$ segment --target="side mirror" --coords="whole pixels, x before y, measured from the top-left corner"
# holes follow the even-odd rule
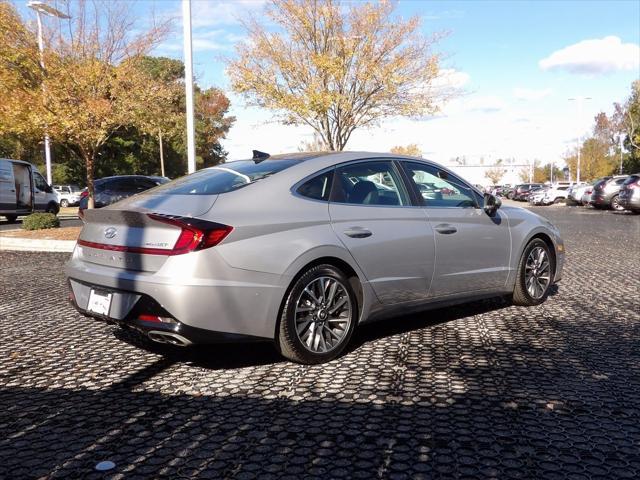
[[[491,216],[495,214],[495,213],[500,207],[502,203],[500,199],[493,195],[486,193],[484,195],[484,204],[483,208],[486,213]]]

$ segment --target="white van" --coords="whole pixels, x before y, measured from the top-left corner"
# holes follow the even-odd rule
[[[48,212],[56,214],[59,212],[58,196],[53,189],[45,180],[34,165],[23,161],[8,159],[0,159],[0,215],[5,216],[11,223],[20,215],[27,215],[33,212]]]

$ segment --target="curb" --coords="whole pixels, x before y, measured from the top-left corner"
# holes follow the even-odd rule
[[[56,240],[34,239],[3,237],[0,236],[0,250],[17,251],[44,252],[65,252],[69,253],[73,251],[77,242],[73,240]]]

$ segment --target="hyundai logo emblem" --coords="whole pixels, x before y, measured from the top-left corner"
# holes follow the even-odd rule
[[[117,235],[117,231],[115,227],[109,227],[104,230],[104,235],[107,239],[111,239],[115,237]]]

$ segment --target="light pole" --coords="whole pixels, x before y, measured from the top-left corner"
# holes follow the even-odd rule
[[[619,137],[620,161],[619,172],[620,175],[622,175],[623,171],[623,137],[621,134]]]
[[[27,3],[27,6],[36,12],[38,31],[38,43],[40,55],[40,64],[43,71],[45,70],[44,55],[44,48],[42,30],[42,23],[41,14],[56,17],[62,19],[69,19],[69,16],[42,1],[38,1],[32,0]],[[47,182],[52,185],[51,157],[50,148],[50,141],[48,132],[45,132],[44,144],[45,152],[45,158]],[[43,94],[45,93],[43,83]]]
[[[186,111],[187,143],[188,165],[188,173],[192,173],[196,171],[195,154],[194,108],[193,89],[193,70],[192,47],[191,10],[191,0],[182,0],[183,26],[183,33],[185,72]]]
[[[582,114],[582,106],[584,101],[591,100],[591,97],[572,97],[567,100],[572,101],[576,101],[578,106],[578,121],[580,121]],[[579,184],[580,182],[580,175],[581,153],[581,146],[580,141],[581,135],[578,135],[578,145],[577,160],[576,179],[576,183]]]

